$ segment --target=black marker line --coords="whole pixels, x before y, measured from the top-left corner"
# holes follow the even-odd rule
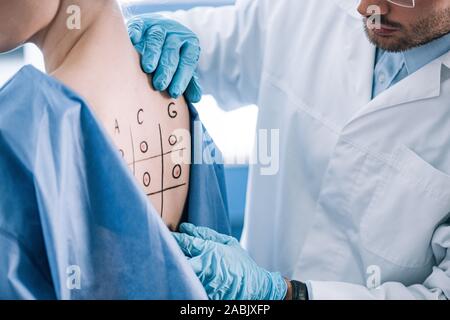
[[[172,170],[172,177],[175,179],[179,179],[181,177],[182,173],[182,169],[180,164],[176,164]],[[176,174],[176,169],[178,169],[179,170],[179,174]]]
[[[134,162],[138,163],[154,159],[161,157],[161,155],[156,155],[157,156],[152,156],[150,157],[137,160]],[[162,156],[168,155],[175,152],[184,151],[188,149],[186,148],[181,148],[179,149],[173,150],[162,154]],[[130,165],[132,165],[132,163],[127,164]]]
[[[164,190],[164,151],[163,146],[162,131],[161,126],[162,125],[158,124],[159,128],[160,139],[161,155],[161,162],[162,166],[161,171],[161,189]],[[163,218],[164,200],[164,192],[161,192],[161,218]]]
[[[140,119],[139,115],[145,111],[141,108],[141,110],[140,108],[137,114],[137,121],[139,125],[142,125],[144,121],[140,121]]]
[[[183,186],[187,185],[187,183],[185,183],[171,187],[169,187],[165,189],[155,192],[151,193],[148,193],[147,196],[150,196],[165,192],[171,190],[182,187]]]
[[[132,161],[133,169],[133,175],[137,174],[134,172],[136,171],[135,168],[136,161],[135,160],[135,155],[134,144],[132,130],[130,125],[131,146],[132,144],[132,153],[133,163]]]
[[[173,102],[171,102],[168,106],[168,114],[170,118],[175,119],[177,117],[178,113],[176,110],[171,110],[171,107],[175,106],[176,108],[176,104]]]

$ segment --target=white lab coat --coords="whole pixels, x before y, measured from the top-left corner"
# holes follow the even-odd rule
[[[259,265],[294,279],[307,281],[312,299],[426,299],[450,298],[450,52],[439,58],[370,101],[375,50],[364,34],[362,21],[356,10],[358,0],[238,0],[237,5],[220,8],[200,8],[170,15],[198,33],[203,47],[199,73],[206,93],[212,94],[226,110],[248,104],[257,104],[259,108],[258,129],[280,129],[280,172],[273,176],[261,176],[258,166],[251,169],[243,243]]]

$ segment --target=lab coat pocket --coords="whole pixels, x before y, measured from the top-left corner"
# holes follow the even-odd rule
[[[383,164],[382,172],[373,174],[381,174],[383,178],[376,188],[375,195],[367,209],[363,214],[361,221],[361,233],[362,245],[369,251],[396,265],[404,267],[422,267],[429,263],[432,258],[431,241],[434,232],[439,225],[447,218],[450,211],[450,176],[438,170],[421,158],[410,149],[402,145],[394,151],[392,162]]]

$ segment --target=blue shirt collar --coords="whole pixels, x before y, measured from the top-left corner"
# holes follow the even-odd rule
[[[424,66],[443,55],[449,51],[450,51],[450,33],[446,35],[422,46],[411,49],[402,53],[404,57],[405,64],[409,75],[422,68]]]

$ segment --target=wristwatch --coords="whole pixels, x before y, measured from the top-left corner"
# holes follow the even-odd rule
[[[292,286],[292,300],[309,300],[308,290],[306,284],[299,281],[293,280],[290,281],[290,282]]]

